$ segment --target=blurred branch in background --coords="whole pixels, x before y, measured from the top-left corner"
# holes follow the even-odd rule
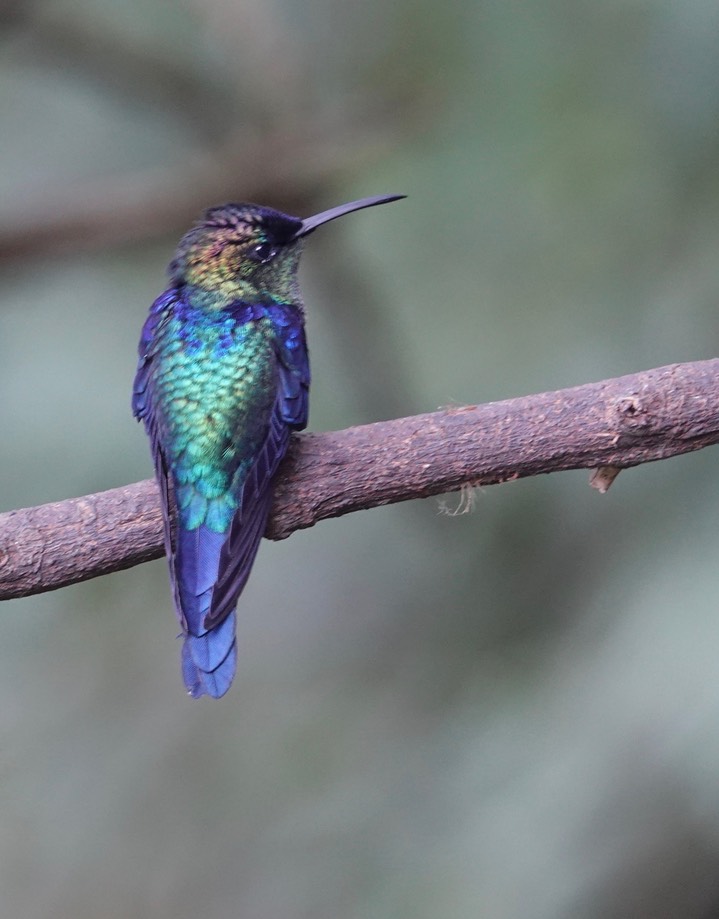
[[[355,427],[341,432],[297,435],[277,480],[272,515],[266,536],[278,540],[321,520],[376,506],[453,491],[465,486],[494,484],[560,470],[601,467],[624,468],[693,451],[719,442],[719,359],[670,366],[569,389]],[[0,600],[53,589],[131,566],[162,555],[162,524],[155,482],[149,481],[81,498],[0,515]]]
[[[318,131],[306,127],[300,134],[252,137],[240,136],[210,153],[191,155],[182,166],[153,169],[144,174],[104,179],[67,192],[49,195],[35,207],[28,205],[0,226],[0,260],[91,249],[125,243],[134,243],[185,227],[204,207],[232,198],[231,189],[238,189],[241,199],[280,202],[288,212],[301,213],[308,209],[320,186],[346,169],[357,166],[363,159],[378,156],[388,143],[379,130],[373,138],[365,128],[358,134],[324,136]]]
[[[322,51],[308,58],[294,24],[276,6],[253,2],[243,5],[201,4],[184,20],[157,8],[141,29],[103,5],[85,8],[28,2],[0,9],[0,21],[6,21],[2,50],[18,65],[75,81],[129,109],[142,109],[179,125],[180,146],[168,151],[167,160],[153,164],[97,161],[97,171],[45,187],[31,183],[5,206],[0,221],[0,263],[78,254],[180,234],[208,206],[230,200],[257,201],[300,216],[319,209],[329,199],[327,190],[382,160],[393,148],[426,131],[437,114],[442,94],[441,81],[418,78],[410,68],[402,81],[383,81],[381,63],[374,68],[361,56],[367,71],[332,81],[333,92],[328,94]],[[329,254],[323,271],[332,275],[344,310],[328,310],[327,322],[335,331],[349,378],[356,380],[354,395],[359,418],[394,417],[411,405],[412,390],[399,348],[371,283],[350,265],[344,274]],[[375,46],[388,60],[399,53],[389,32]],[[386,385],[386,368],[392,366],[392,382]],[[363,313],[355,308],[362,290]],[[372,346],[363,346],[372,327]]]
[[[0,228],[0,260],[86,250],[136,242],[181,230],[205,207],[231,199],[259,201],[298,214],[310,208],[320,189],[387,153],[393,147],[425,126],[436,109],[436,91],[423,86],[391,95],[358,97],[338,111],[311,105],[313,83],[302,60],[291,53],[292,43],[271,13],[249,5],[240,17],[232,16],[239,43],[230,58],[234,73],[221,57],[215,73],[179,49],[159,51],[148,36],[126,35],[105,23],[44,7],[0,7],[0,20],[8,19],[12,57],[26,64],[77,74],[113,93],[175,115],[199,139],[199,149],[187,152],[184,162],[90,180],[68,188],[33,189],[15,208],[6,208]],[[205,41],[216,41],[229,26],[216,16],[203,23]]]

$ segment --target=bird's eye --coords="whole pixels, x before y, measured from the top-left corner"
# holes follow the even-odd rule
[[[263,241],[256,245],[249,253],[250,258],[260,264],[264,264],[270,261],[275,256],[277,251],[271,243],[267,241]]]

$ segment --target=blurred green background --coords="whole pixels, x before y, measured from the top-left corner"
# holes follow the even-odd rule
[[[719,911],[719,485],[715,450],[624,472],[605,498],[588,488],[585,471],[482,490],[473,515],[447,516],[458,496],[378,509],[330,521],[263,549],[241,604],[239,677],[222,702],[193,702],[183,695],[166,569],[163,560],[50,594],[3,604],[0,672],[0,914],[18,918],[378,919],[483,916],[541,919],[712,917]],[[708,0],[370,2],[201,0],[6,0],[0,3],[0,332],[1,508],[8,509],[78,495],[150,477],[149,447],[128,406],[139,331],[177,239],[204,206],[230,199],[255,200],[303,215],[364,194],[405,193],[408,201],[341,220],[312,237],[302,264],[314,377],[310,428],[317,430],[578,384],[676,361],[713,357],[719,338],[719,5]]]

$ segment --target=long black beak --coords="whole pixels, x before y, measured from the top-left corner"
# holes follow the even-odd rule
[[[391,202],[405,198],[405,195],[390,195],[388,196],[376,196],[361,199],[332,208],[303,220],[300,229],[295,233],[295,238],[304,237],[320,226],[348,213],[377,205]]]

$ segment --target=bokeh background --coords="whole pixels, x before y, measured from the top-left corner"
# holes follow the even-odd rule
[[[0,915],[26,918],[372,919],[466,917],[707,919],[719,913],[719,479],[715,450],[623,472],[605,498],[588,488],[586,471],[483,489],[472,514],[451,517],[457,495],[353,514],[263,547],[240,611],[240,667],[232,692],[220,702],[192,702],[183,694],[165,564],[160,561],[54,593],[3,604],[0,670]],[[231,199],[260,201],[302,215],[363,195],[402,192],[406,202],[348,217],[312,236],[302,267],[314,377],[310,428],[318,430],[568,386],[668,363],[715,356],[719,339],[719,8],[712,0],[541,0],[537,2],[264,0],[6,0],[0,3],[0,508],[12,509],[122,485],[151,475],[148,446],[128,407],[138,333],[178,237],[204,206]]]

